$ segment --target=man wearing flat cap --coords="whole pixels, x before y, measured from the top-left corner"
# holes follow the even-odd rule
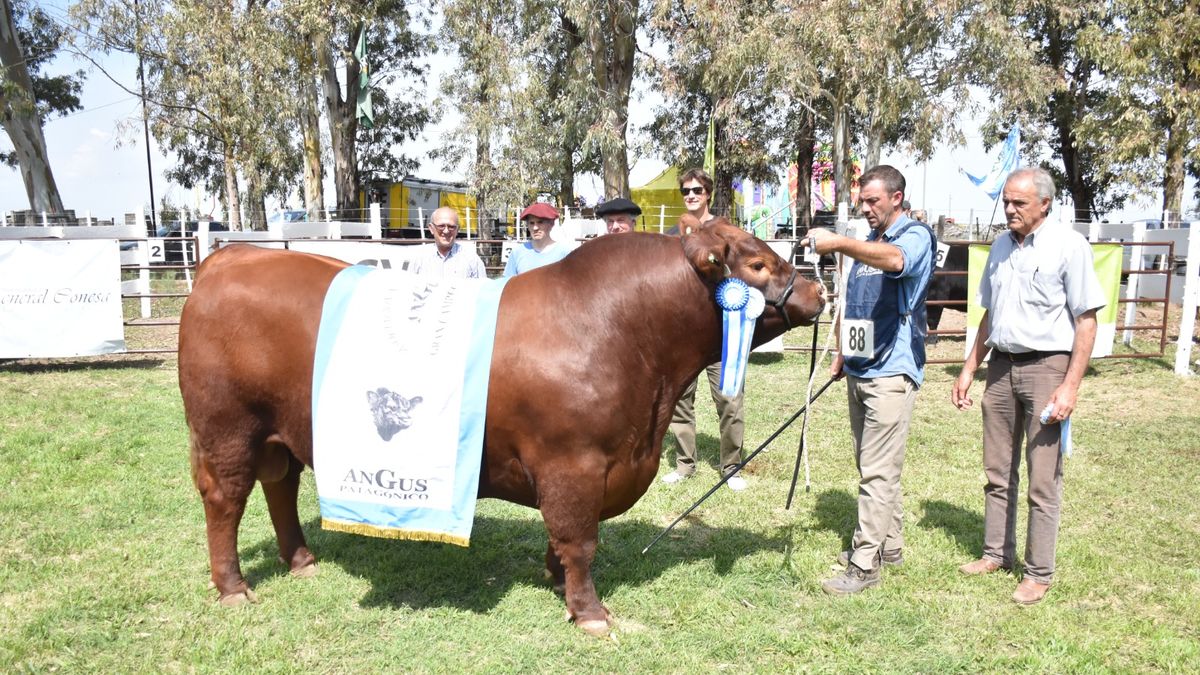
[[[634,202],[625,198],[617,198],[612,200],[605,202],[596,209],[596,214],[603,219],[609,234],[623,233],[632,231],[636,225],[636,218],[642,211]]]
[[[551,238],[551,232],[559,215],[556,209],[548,203],[536,202],[523,209],[519,219],[525,222],[530,239],[512,250],[503,273],[503,277],[511,277],[524,272],[559,261],[572,250],[566,243],[556,242]]]

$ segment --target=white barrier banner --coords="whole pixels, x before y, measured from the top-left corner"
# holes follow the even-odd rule
[[[57,357],[104,354],[125,351],[120,284],[120,254],[117,240],[83,240],[27,241],[0,241],[0,358]]]
[[[288,242],[288,249],[332,257],[353,264],[363,264],[383,269],[401,270],[407,268],[413,245],[387,244],[346,240],[293,240]]]

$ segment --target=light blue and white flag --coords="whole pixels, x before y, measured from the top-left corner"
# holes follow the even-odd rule
[[[312,390],[314,467],[323,528],[381,537],[436,541],[468,546],[472,526],[481,464],[488,385],[499,301],[506,280],[443,280],[355,265],[338,273],[326,294],[318,336]]]
[[[980,187],[994,200],[998,197],[1002,190],[1008,175],[1019,167],[1019,158],[1020,136],[1019,123],[1014,123],[1004,143],[1000,153],[990,171],[982,177],[977,177],[961,169],[963,173],[971,182]]]

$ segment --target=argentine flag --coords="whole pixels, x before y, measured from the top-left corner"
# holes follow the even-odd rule
[[[977,186],[981,187],[988,194],[991,199],[995,200],[1001,192],[1008,175],[1019,167],[1019,153],[1020,137],[1019,124],[1015,122],[1005,141],[1000,154],[989,172],[980,178],[962,170],[963,174]]]

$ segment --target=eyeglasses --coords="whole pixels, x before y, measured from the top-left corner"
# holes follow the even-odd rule
[[[441,231],[453,231],[458,229],[458,225],[452,224],[431,224],[432,228]]]
[[[693,187],[680,187],[680,195],[687,196],[688,194],[701,195],[705,193],[705,188],[702,186],[697,186]]]

